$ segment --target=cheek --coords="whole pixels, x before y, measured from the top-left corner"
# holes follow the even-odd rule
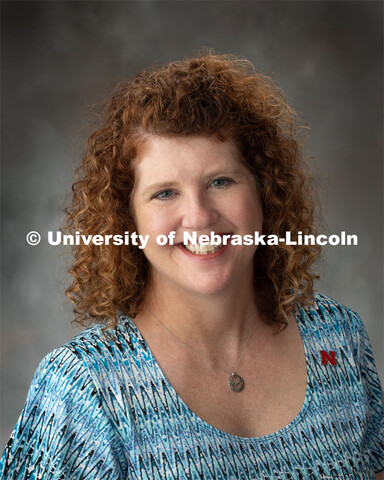
[[[164,211],[158,210],[144,209],[137,212],[137,216],[136,221],[137,229],[139,234],[150,234],[150,240],[153,244],[153,238],[156,238],[157,235],[163,234],[168,235],[169,231],[176,230],[175,222],[172,221],[172,216]]]
[[[263,211],[261,205],[262,204],[258,201],[254,204],[253,209],[254,214],[252,216],[254,222],[261,225],[263,224]]]
[[[261,228],[263,221],[263,213],[260,201],[257,199],[259,198],[255,199],[250,195],[244,198],[243,198],[241,202],[235,203],[232,205],[233,216],[238,218],[239,222],[251,229],[257,228]]]
[[[159,216],[155,214],[150,204],[144,202],[139,198],[133,196],[132,201],[132,205],[131,209],[133,218],[136,226],[137,233],[142,235],[151,234],[151,232],[156,230],[156,226],[159,220]]]

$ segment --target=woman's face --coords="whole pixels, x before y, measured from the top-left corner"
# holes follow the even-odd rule
[[[196,232],[197,236],[214,233],[222,236],[226,234],[243,236],[262,229],[262,211],[255,179],[245,166],[239,161],[235,145],[231,141],[221,142],[211,137],[172,137],[150,136],[135,164],[135,187],[133,195],[133,208],[138,234],[150,236],[144,252],[150,264],[151,285],[155,288],[160,287],[191,294],[204,295],[220,294],[231,288],[242,288],[252,281],[255,246],[242,246],[236,245],[187,248],[183,245],[184,234]],[[166,235],[175,231],[174,245],[160,246],[156,240],[159,235]]]

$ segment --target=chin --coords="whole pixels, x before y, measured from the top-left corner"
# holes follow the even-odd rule
[[[216,295],[220,294],[225,291],[228,290],[233,282],[227,281],[221,277],[220,279],[210,279],[205,276],[201,276],[197,279],[194,279],[194,281],[190,282],[188,286],[190,291],[203,296]]]

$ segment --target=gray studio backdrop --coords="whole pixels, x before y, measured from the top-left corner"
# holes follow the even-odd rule
[[[326,220],[325,233],[338,233],[342,230],[358,235],[359,246],[325,247],[321,281],[317,289],[360,312],[369,333],[380,374],[383,379],[383,313],[382,116],[382,3],[373,1],[292,1],[213,1],[144,1],[140,2],[68,1],[27,2],[6,0],[2,5],[2,271],[1,333],[2,337],[1,420],[1,450],[20,414],[34,372],[43,356],[68,340],[78,331],[71,327],[71,309],[65,302],[65,250],[47,245],[47,231],[58,229],[63,220],[62,209],[86,135],[90,105],[106,96],[116,82],[151,64],[178,59],[201,46],[210,46],[220,53],[231,53],[247,57],[261,70],[273,74],[311,128],[309,153],[322,181],[323,214]],[[43,242],[33,247],[26,244],[25,237],[30,230],[41,232]]]

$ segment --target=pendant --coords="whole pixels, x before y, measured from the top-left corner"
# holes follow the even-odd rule
[[[244,386],[244,381],[241,376],[232,372],[228,380],[229,387],[230,387],[232,391],[236,392],[240,392],[243,390]]]

